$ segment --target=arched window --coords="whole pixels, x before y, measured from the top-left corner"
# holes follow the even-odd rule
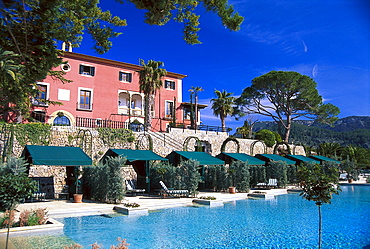
[[[53,124],[55,126],[70,126],[71,124],[71,123],[68,117],[64,116],[58,116],[54,119]]]

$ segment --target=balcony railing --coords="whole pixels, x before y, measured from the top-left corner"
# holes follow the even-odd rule
[[[128,112],[131,112],[131,115],[136,116],[142,116],[144,115],[143,111],[145,110],[138,108],[130,109],[126,107],[119,106],[118,109],[118,114],[127,115],[127,117],[130,113]]]
[[[213,126],[201,124],[202,125],[197,125],[197,127],[192,127],[188,124],[182,123],[175,123],[177,124],[170,123],[169,126],[169,128],[175,128],[186,129],[197,130],[206,131],[223,132],[227,132],[231,129],[227,127],[226,126],[224,131],[222,128],[223,127],[218,126]]]
[[[92,128],[96,128],[101,127],[118,129],[119,128],[123,128],[128,129],[128,124],[125,122],[108,120],[96,119],[86,118],[80,117],[76,117],[76,126],[79,127]]]
[[[119,121],[96,119],[86,118],[80,117],[76,117],[76,126],[79,127],[92,128],[96,128],[100,127],[117,129],[121,128],[128,129],[139,132],[144,130],[144,125],[142,124],[131,123]],[[227,126],[224,131],[221,126],[216,126],[204,125],[202,124],[197,126],[196,128],[184,123],[175,123],[177,124],[170,123],[169,125],[169,129],[173,128],[188,129],[195,130],[195,133],[197,130],[209,132],[207,131],[220,132],[227,132],[230,130]]]
[[[139,132],[144,130],[144,128],[143,124],[138,124],[132,123],[130,124],[126,122],[109,120],[95,119],[79,117],[76,117],[76,126],[78,127],[91,128],[97,128],[101,127],[106,128],[119,129],[121,128],[128,129]]]

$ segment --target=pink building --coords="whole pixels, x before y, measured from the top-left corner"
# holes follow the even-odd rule
[[[32,117],[42,122],[63,125],[73,125],[83,127],[98,127],[127,128],[129,123],[144,123],[144,94],[139,91],[139,76],[138,71],[143,68],[137,65],[91,56],[70,52],[64,52],[64,60],[68,62],[55,69],[66,72],[65,78],[74,82],[64,84],[48,76],[43,82],[38,82],[40,93],[38,97],[33,100]],[[190,124],[189,115],[190,105],[182,102],[182,80],[186,75],[169,72],[164,78],[164,84],[156,93],[152,113],[152,131],[165,131],[170,122]],[[46,100],[62,102],[62,105],[47,105],[42,101]]]

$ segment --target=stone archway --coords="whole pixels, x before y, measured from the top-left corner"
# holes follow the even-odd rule
[[[291,154],[291,150],[289,144],[287,142],[281,141],[283,142],[278,142],[275,144],[273,153],[276,154],[278,153],[278,151],[280,156],[281,155]],[[278,146],[283,145],[287,146],[286,147],[286,150],[285,151],[281,151],[279,152],[279,148],[281,148]]]
[[[251,145],[250,152],[251,150],[251,155],[254,156],[254,148],[256,144],[260,142],[263,146],[264,150],[264,154],[268,153],[267,152],[267,147],[265,143],[263,142],[265,141],[259,140],[258,141],[254,141]]]
[[[192,139],[194,139],[196,143],[195,150],[197,151],[201,151],[202,145],[202,144],[198,137],[192,136],[190,136],[186,138],[183,145],[183,151],[188,151],[188,147],[189,143]]]
[[[153,151],[153,141],[152,137],[148,134],[140,134],[137,138],[136,146],[136,150],[149,150]]]
[[[240,145],[238,140],[235,138],[230,137],[225,140],[224,141],[221,147],[221,152],[225,152],[226,148],[226,145],[230,142],[232,142],[236,144],[236,151],[237,149],[236,153],[239,153],[240,149]]]
[[[77,143],[80,148],[88,155],[91,157],[92,157],[92,149],[93,137],[91,131],[88,129],[81,129],[78,131],[77,138]]]
[[[296,155],[297,151],[296,153],[296,149],[299,147],[302,147],[304,151],[305,155],[307,155],[306,147],[301,143],[297,144],[298,145],[294,144],[293,147],[292,154],[295,155]]]

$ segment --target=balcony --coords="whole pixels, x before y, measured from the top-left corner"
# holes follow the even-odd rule
[[[119,106],[118,109],[118,114],[125,115],[137,116],[139,117],[144,116],[144,110],[143,110],[139,108],[129,109],[128,107],[124,106],[125,107]],[[129,113],[130,112],[132,113]]]
[[[170,123],[169,126],[170,130],[172,128],[179,128],[184,130],[186,129],[204,131],[209,132],[207,131],[220,132],[227,132],[232,129],[225,127],[225,131],[223,131],[222,127],[218,126],[214,126],[206,125],[203,124],[197,125],[196,130],[195,127],[191,127],[188,123],[179,123],[173,124],[175,123]]]
[[[115,121],[107,119],[104,120],[100,119],[85,118],[81,117],[76,117],[76,127],[93,128],[97,128],[101,127],[108,128],[117,129],[121,128],[128,129],[135,131],[144,131],[144,124],[138,124],[119,121]],[[202,124],[197,126],[196,129],[188,124],[184,123],[169,123],[168,129],[174,128],[186,130],[204,131],[209,132],[224,132],[220,126],[216,126],[204,125]],[[226,133],[231,129],[226,127]]]
[[[85,118],[81,117],[76,117],[76,125],[77,127],[92,128],[98,128],[100,127],[117,129],[122,128],[128,129],[129,127],[128,123],[119,121],[106,120],[98,119]]]
[[[47,107],[49,106],[46,102],[45,104],[46,100],[44,99],[37,99],[33,98],[32,101],[32,105],[34,106],[38,106]]]

